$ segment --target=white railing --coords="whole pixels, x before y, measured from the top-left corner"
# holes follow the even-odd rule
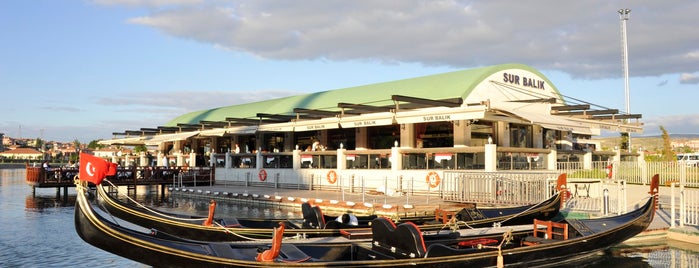
[[[492,204],[530,204],[542,201],[552,196],[555,192],[557,173],[550,172],[536,173],[481,172],[445,171],[440,189],[443,200],[459,202],[472,202]]]
[[[671,185],[671,227],[678,225],[681,227],[685,225],[695,226],[699,226],[699,189],[686,189],[682,183],[673,182]]]
[[[568,187],[571,194],[570,198],[566,204],[566,210],[588,212],[602,215],[609,214],[620,214],[626,212],[627,202],[626,187],[626,183],[620,180],[612,181],[605,179],[578,179],[568,179]]]

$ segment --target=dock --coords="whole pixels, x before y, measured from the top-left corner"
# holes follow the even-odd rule
[[[122,167],[117,170],[117,175],[106,177],[116,186],[126,186],[129,194],[136,194],[137,186],[158,186],[162,197],[165,193],[166,185],[172,185],[176,184],[190,186],[195,186],[204,184],[209,185],[214,182],[215,174],[215,169],[207,167],[197,167],[193,168],[185,167]],[[79,168],[56,168],[48,169],[26,165],[26,183],[32,187],[32,196],[36,195],[36,188],[56,188],[56,197],[61,198],[61,188],[63,191],[62,197],[67,200],[68,188],[75,187],[74,179],[79,173]]]

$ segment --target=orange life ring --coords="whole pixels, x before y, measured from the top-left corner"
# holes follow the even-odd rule
[[[267,172],[263,169],[261,169],[258,174],[258,177],[260,181],[265,181],[267,178]]]
[[[335,171],[334,170],[330,170],[327,174],[327,181],[331,184],[335,184],[335,183],[337,180],[337,175]]]
[[[439,186],[441,182],[441,178],[440,178],[438,173],[433,171],[430,171],[426,177],[426,181],[431,188],[435,188]]]

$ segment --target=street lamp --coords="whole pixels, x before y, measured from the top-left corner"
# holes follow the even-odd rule
[[[627,114],[630,114],[630,103],[629,82],[628,59],[628,48],[627,37],[626,24],[629,18],[631,10],[629,9],[619,9],[618,11],[620,18],[621,23],[622,51],[622,61],[624,77],[625,106],[625,110]],[[631,138],[630,133],[626,132],[627,133],[622,133],[622,136],[626,136],[627,140],[627,148],[630,153],[631,149]]]

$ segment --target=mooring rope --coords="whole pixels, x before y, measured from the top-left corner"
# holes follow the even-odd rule
[[[124,195],[129,200],[133,202],[142,208],[146,210],[159,216],[164,217],[170,219],[182,221],[202,221],[208,218],[182,218],[164,214],[158,211],[152,209],[144,205],[136,200],[125,194],[115,185],[112,182],[105,178],[104,181],[108,181],[109,185],[116,188],[118,193]],[[259,239],[246,236],[240,234],[239,231],[244,230],[241,228],[230,228],[223,225],[216,221],[213,223],[224,230],[224,232],[246,240],[252,241],[265,240],[263,239]],[[115,218],[110,213],[110,217]],[[103,187],[98,185],[97,187]],[[104,210],[108,212],[105,208]]]
[[[125,194],[115,185],[112,182],[105,178],[104,181],[107,181],[110,185],[111,186],[116,188],[118,193],[124,196],[130,201],[134,203],[139,207],[144,209],[149,212],[157,215],[161,217],[177,220],[182,221],[202,221],[207,219],[205,218],[185,218],[177,217],[166,214],[164,214],[156,210],[152,209],[132,198],[126,194]]]

